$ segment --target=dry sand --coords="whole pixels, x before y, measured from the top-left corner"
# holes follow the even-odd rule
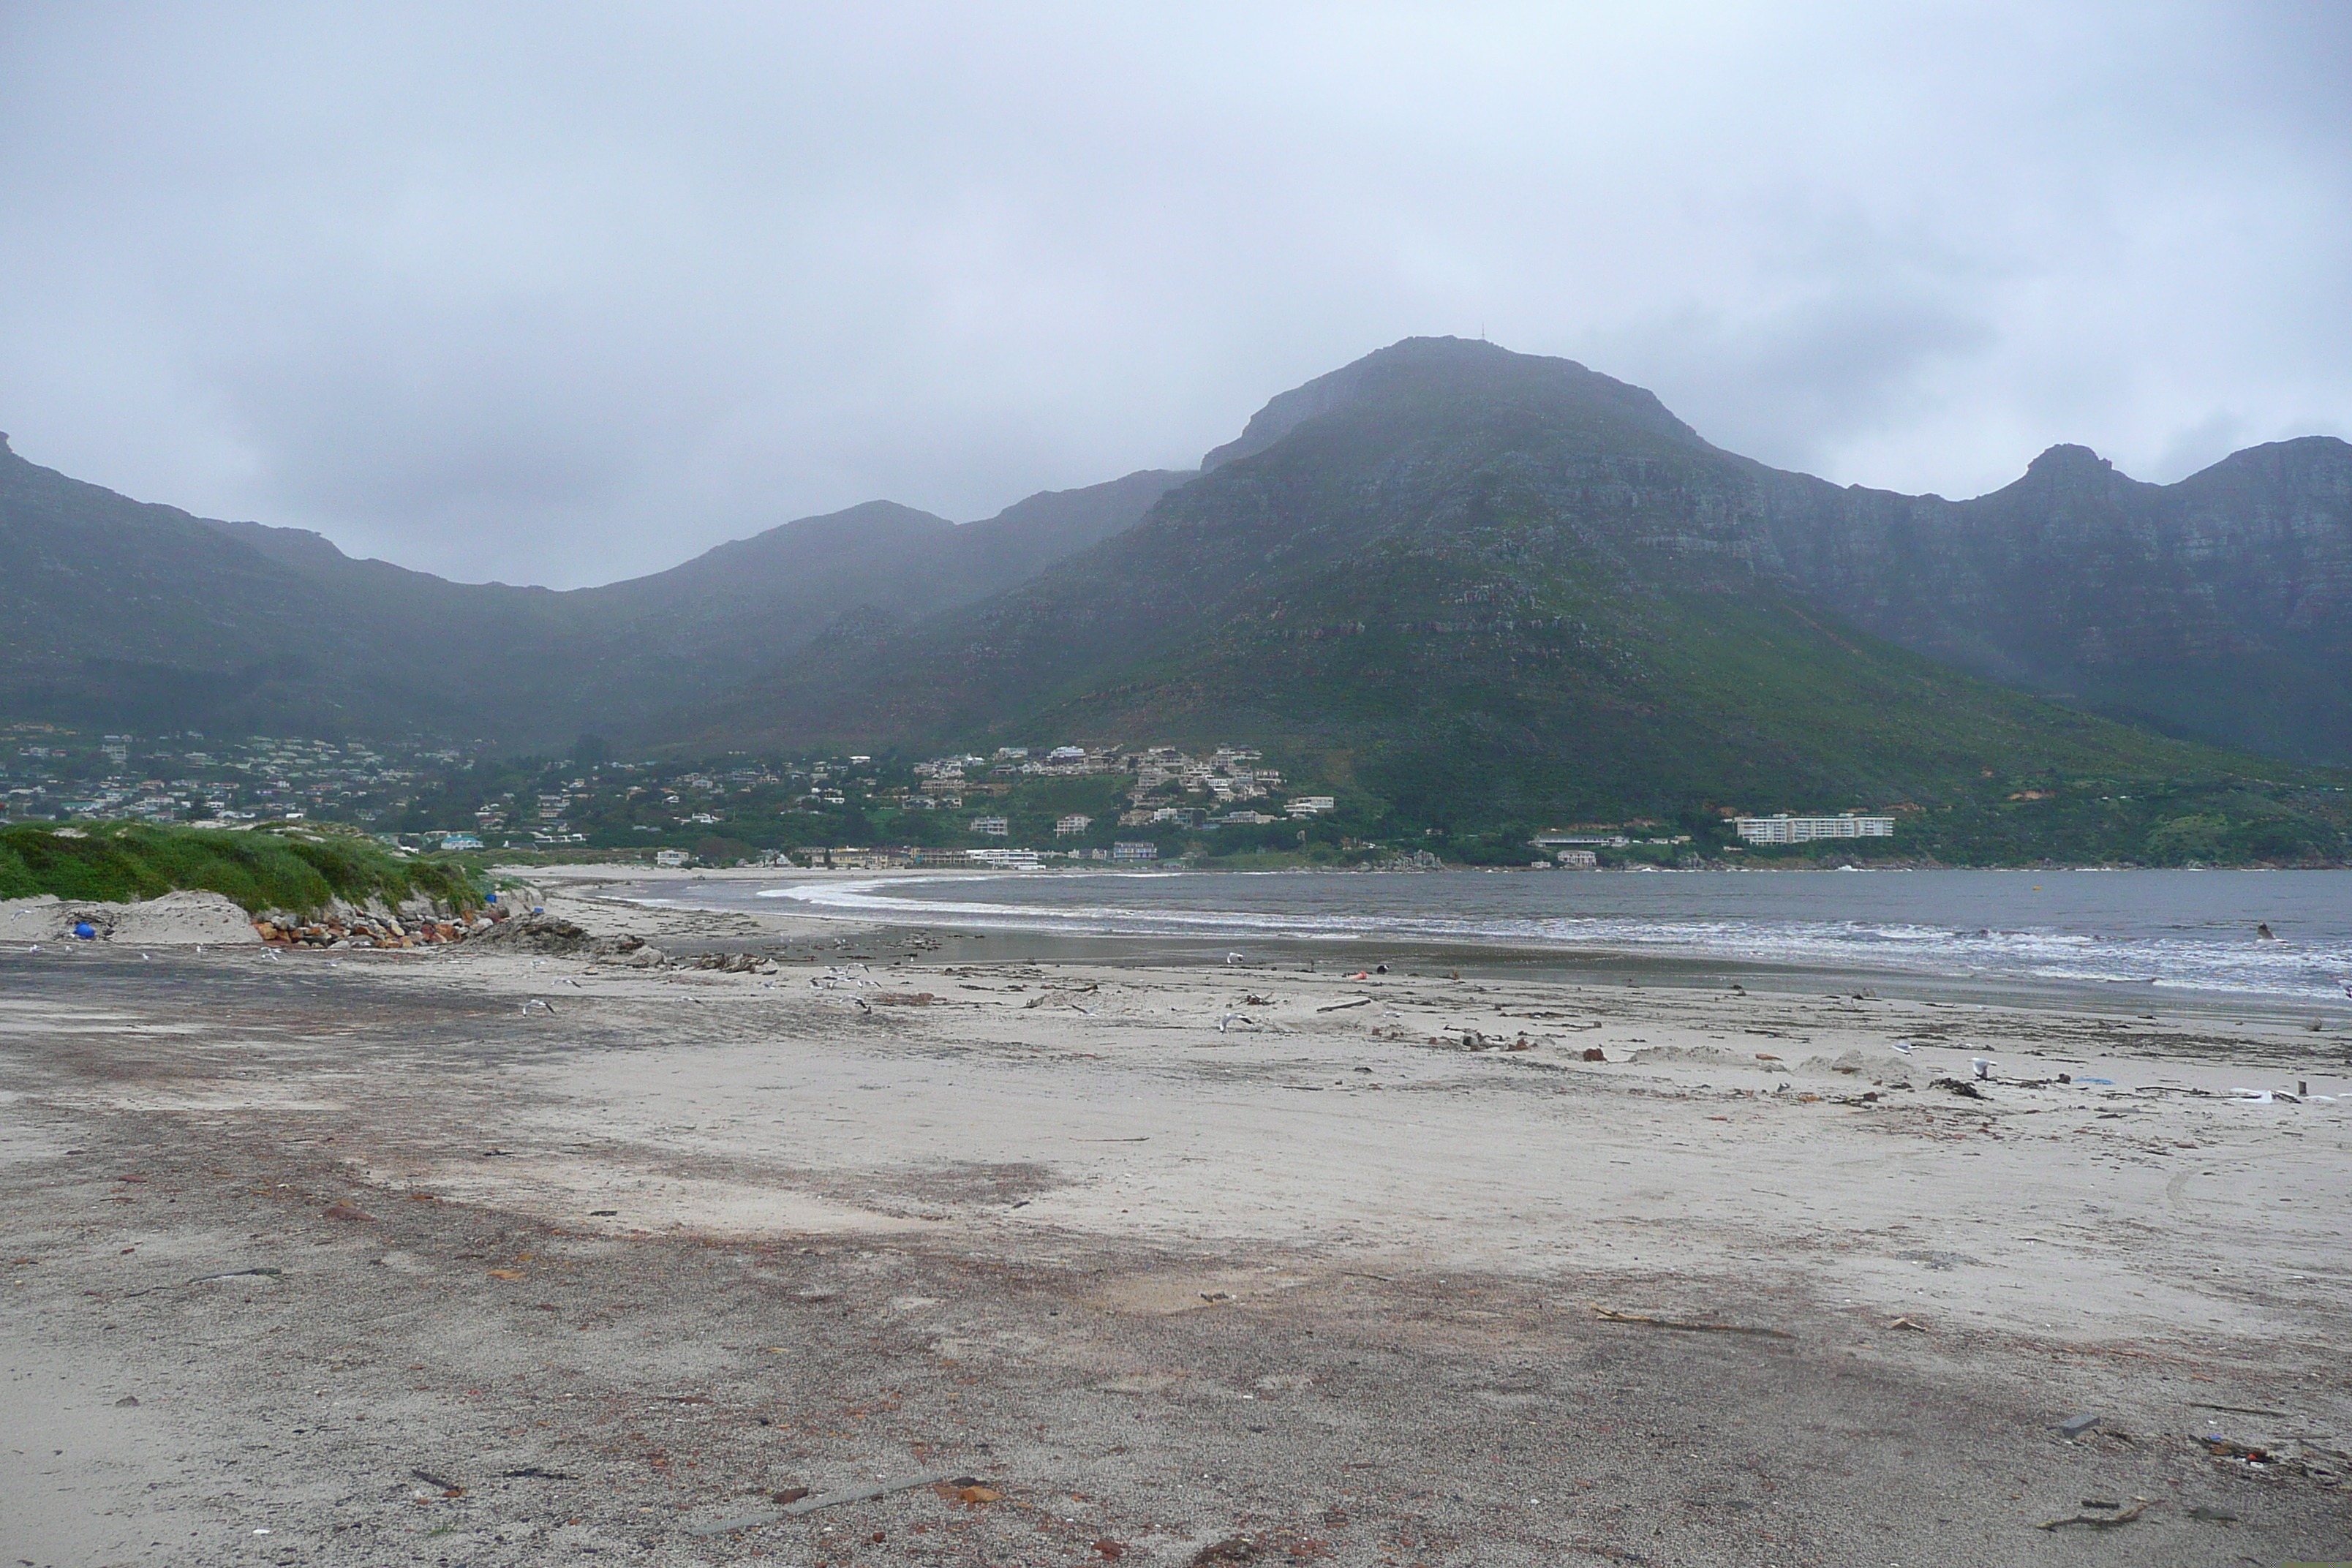
[[[2345,1352],[2352,1094],[2344,1036],[2195,1019],[1874,1000],[1851,985],[1736,990],[1199,966],[972,962],[981,945],[799,918],[616,908],[549,877],[549,911],[687,955],[709,948],[773,954],[772,973],[627,969],[488,946],[350,955],[74,946],[0,954],[0,1156],[8,1237],[0,1535],[29,1563],[2265,1563],[2352,1557]],[[709,1536],[803,1487],[823,1494],[928,1473],[952,1480]],[[1995,1060],[1982,1100],[1933,1086]],[[2214,1456],[2208,1433],[2277,1456],[2275,1464]]]
[[[89,925],[94,942],[131,945],[258,945],[260,940],[246,912],[222,894],[182,889],[132,904],[60,900],[51,895],[0,901],[0,942],[37,943],[77,940],[77,926]]]

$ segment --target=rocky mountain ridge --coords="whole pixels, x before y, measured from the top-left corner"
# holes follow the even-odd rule
[[[2316,763],[2352,762],[2352,445],[2320,437],[2251,448],[2168,487],[2134,481],[2081,447],[2053,447],[2003,489],[1962,501],[1829,484],[1716,448],[1646,392],[1574,363],[1454,339],[1410,339],[1275,397],[1195,474],[1157,471],[1026,501],[965,526],[884,501],[782,525],[649,577],[573,592],[454,583],[344,555],[321,537],[147,506],[36,467],[0,446],[0,709],[107,725],[366,733],[414,729],[530,747],[596,728],[637,745],[923,742],[1076,724],[1172,740],[1259,723],[1369,756],[1392,730],[1528,779],[1576,763],[1594,790],[1686,772],[1696,788],[1755,764],[1832,781],[1901,784],[1919,759],[1875,771],[1822,749],[1817,727],[1942,737],[1949,767],[1970,744],[1948,721],[1966,710],[2014,762],[2076,720],[1952,678],[1963,674],[2178,736]],[[1456,777],[1423,758],[1415,777]]]
[[[1845,489],[1757,468],[1741,534],[1760,566],[1878,635],[1966,669],[2179,734],[2312,762],[2352,762],[2352,444],[2317,436],[2245,449],[2169,487],[2132,480],[2084,447],[2052,447],[2011,486],[1964,502]]]
[[[1423,340],[1385,350],[1252,422],[1258,436],[1213,455],[1202,477],[1165,495],[1135,527],[1057,563],[1018,587],[877,645],[812,656],[721,698],[691,719],[696,739],[864,746],[961,739],[1209,742],[1232,735],[1276,747],[1422,821],[1523,816],[1535,820],[1811,798],[1822,805],[1956,800],[1984,776],[2226,773],[2237,761],[1997,686],[1914,651],[1861,621],[1873,573],[1952,503],[1851,491],[1716,449],[1644,394],[1577,365],[1451,340]]]

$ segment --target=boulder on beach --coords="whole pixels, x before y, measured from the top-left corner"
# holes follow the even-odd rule
[[[665,958],[658,949],[650,948],[641,937],[626,934],[598,935],[571,921],[554,916],[536,914],[505,921],[475,939],[492,947],[506,947],[538,955],[583,958],[643,966],[659,964]]]
[[[512,947],[530,953],[552,956],[572,956],[586,953],[596,944],[593,935],[574,922],[556,916],[532,915],[506,921],[477,940],[492,947]]]

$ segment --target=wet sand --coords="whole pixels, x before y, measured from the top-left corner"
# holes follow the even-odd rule
[[[1312,1561],[1345,1563],[2218,1562],[2344,1558],[2352,1076],[2343,1035],[2160,1011],[2147,1016],[1880,995],[1817,977],[1649,984],[1446,966],[1353,979],[1321,962],[1027,962],[950,935],[608,904],[550,878],[550,912],[665,948],[760,954],[763,972],[630,968],[480,945],[381,954],[0,950],[0,1193],[9,1240],[0,1527],[17,1559],[46,1563],[1106,1562]],[[822,1494],[926,1473],[952,1480],[711,1535],[803,1487]],[[2210,1452],[2208,1433],[2276,1457],[2268,1464]]]

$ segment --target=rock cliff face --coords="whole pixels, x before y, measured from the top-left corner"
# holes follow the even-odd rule
[[[1743,544],[1758,565],[1882,637],[1968,669],[2175,732],[2301,760],[2352,763],[2352,446],[2329,437],[2251,447],[2170,487],[2133,481],[2083,447],[2051,447],[2011,486],[1964,502],[1846,489],[1755,468],[1748,493],[1724,499],[1743,515]]]

